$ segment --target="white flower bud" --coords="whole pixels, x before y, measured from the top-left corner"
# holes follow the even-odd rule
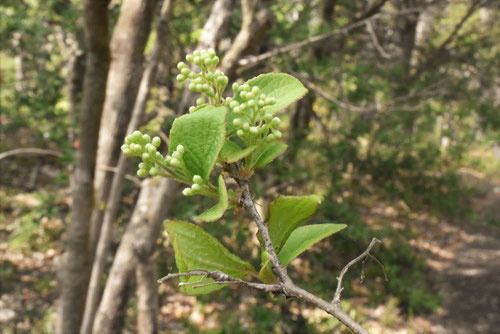
[[[156,136],[152,139],[152,145],[154,145],[157,149],[160,146],[161,142],[161,141],[160,137]]]
[[[190,196],[192,195],[192,191],[191,188],[185,188],[182,192],[183,195],[186,196]]]
[[[174,159],[180,160],[181,159],[181,155],[178,151],[174,151],[176,152],[173,152],[172,157]]]
[[[177,64],[177,68],[180,70],[185,69],[183,68],[187,68],[187,66],[184,62],[180,62]]]
[[[189,62],[193,62],[194,58],[194,56],[190,54],[189,53],[186,57],[186,60]]]
[[[249,102],[247,103],[249,107],[253,107],[255,105],[255,101],[253,100],[249,100],[251,101],[247,101]]]
[[[278,125],[282,122],[281,121],[278,117],[274,117],[271,122],[272,126],[275,126],[273,127],[280,126]]]
[[[245,122],[243,125],[243,129],[244,131],[248,131],[250,126],[248,122]]]
[[[177,144],[176,151],[182,154],[183,152],[184,154],[185,149],[183,145],[179,144],[178,146]]]
[[[194,175],[192,180],[193,180],[194,183],[199,184],[203,182],[203,180],[200,175]]]
[[[170,160],[170,165],[172,165],[174,167],[179,167],[181,165],[180,161],[176,158],[172,157],[171,162]]]
[[[195,183],[195,184],[192,185],[191,189],[194,191],[199,191],[201,190],[201,186],[200,185]]]
[[[282,135],[281,131],[277,130],[275,131],[274,132],[274,136],[279,139],[280,137],[281,139]]]
[[[197,98],[196,103],[198,106],[203,104],[205,103],[205,99],[202,97],[198,98],[198,100]]]
[[[258,132],[258,128],[257,126],[254,126],[250,127],[250,132],[254,134],[257,134]]]
[[[137,171],[137,175],[142,178],[143,178],[147,177],[148,173],[147,170],[143,169],[140,169]]]
[[[236,133],[238,137],[243,137],[244,135],[244,131],[240,129],[240,131],[239,129]]]
[[[233,121],[233,125],[236,127],[240,127],[242,124],[242,120],[239,118],[235,118]]]
[[[239,103],[237,101],[234,101],[230,102],[230,107],[234,109],[235,108],[239,106]]]

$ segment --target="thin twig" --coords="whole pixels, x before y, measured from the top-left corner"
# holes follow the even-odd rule
[[[364,259],[370,255],[370,251],[379,243],[381,243],[381,241],[375,238],[373,238],[368,247],[363,253],[354,259],[352,260],[342,269],[340,274],[336,281],[338,281],[337,286],[332,303],[339,304],[340,304],[341,292],[342,294],[343,289],[342,285],[342,281],[345,275],[349,269],[351,267],[355,264]]]
[[[58,157],[62,157],[62,153],[57,151],[48,149],[32,148],[18,148],[20,149],[16,149],[0,153],[0,160],[1,160],[8,157],[18,155],[48,155]]]
[[[370,37],[375,47],[382,57],[386,59],[390,59],[392,58],[390,54],[389,54],[384,50],[379,42],[375,32],[372,24],[370,20],[366,20],[366,27]]]
[[[133,176],[129,174],[125,174],[124,178],[132,182],[136,185],[140,187],[142,185],[142,181],[137,177]],[[116,173],[118,172],[118,168],[109,166],[103,166],[99,169],[109,172]]]

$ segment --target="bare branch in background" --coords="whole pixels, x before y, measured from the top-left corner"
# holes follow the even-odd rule
[[[380,44],[377,37],[372,24],[370,20],[366,20],[366,27],[370,37],[375,47],[382,57],[386,59],[390,59],[393,57],[386,52],[385,51]]]
[[[4,159],[8,157],[19,155],[46,155],[58,157],[62,157],[62,153],[54,150],[45,149],[33,148],[23,148],[19,149],[16,149],[0,153],[0,160]]]

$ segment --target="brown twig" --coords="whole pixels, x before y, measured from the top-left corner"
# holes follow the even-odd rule
[[[1,160],[8,157],[18,155],[48,155],[57,157],[61,157],[63,154],[60,152],[54,150],[35,148],[18,148],[20,149],[16,149],[0,153],[0,160]]]

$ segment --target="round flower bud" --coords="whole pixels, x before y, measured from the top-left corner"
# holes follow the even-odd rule
[[[216,56],[212,58],[212,62],[210,62],[214,65],[217,65],[218,64],[220,59],[218,59],[220,58]]]
[[[146,164],[144,162],[140,162],[142,163],[139,163],[138,167],[140,168],[138,169],[146,169]]]
[[[136,154],[140,154],[142,151],[142,147],[138,144],[131,144],[130,147],[132,151]]]
[[[150,143],[146,145],[145,148],[149,154],[154,155],[156,152],[156,147]]]
[[[164,159],[161,153],[160,152],[156,152],[155,155],[156,159],[160,161],[163,161]]]
[[[172,158],[171,156],[166,156],[165,159],[165,164],[170,165]]]
[[[187,66],[184,62],[180,62],[177,64],[177,68],[180,70],[185,69],[183,68],[187,68]]]
[[[196,50],[193,52],[193,56],[200,56],[201,52],[200,50]]]
[[[195,72],[190,72],[188,76],[189,79],[195,79],[197,75]]]
[[[148,171],[144,169],[140,169],[137,171],[137,175],[142,178],[143,178],[147,177],[148,173]]]
[[[233,82],[232,89],[235,93],[236,92],[238,91],[240,86],[239,85],[236,81],[234,84]]]
[[[281,139],[282,135],[281,131],[277,130],[275,131],[274,132],[274,136],[279,139],[280,137]]]
[[[152,145],[154,145],[157,149],[160,146],[161,142],[161,141],[160,137],[156,136],[152,139]]]
[[[240,96],[244,99],[248,98],[247,97],[247,93],[244,91],[243,90],[240,94]]]
[[[203,91],[203,89],[204,85],[200,84],[196,84],[195,86],[195,90],[198,91]]]
[[[240,107],[243,112],[246,107],[247,107],[246,103],[242,103],[241,105],[240,103]]]
[[[194,191],[199,191],[201,190],[201,186],[200,185],[195,183],[195,184],[192,185],[191,189]]]
[[[196,109],[196,107],[192,106],[190,107],[188,108],[190,109],[188,109],[190,113],[194,112]]]
[[[159,175],[159,171],[156,167],[152,167],[149,171],[149,173],[151,176],[155,176]]]
[[[271,125],[276,127],[277,126],[281,123],[281,121],[278,117],[274,117],[271,122]]]
[[[211,72],[208,72],[206,75],[207,80],[212,81],[216,80],[215,79],[215,75]]]
[[[207,53],[210,57],[214,57],[216,54],[215,50],[213,48],[209,48],[207,51]]]
[[[254,134],[257,134],[258,132],[258,128],[257,126],[254,126],[250,127],[250,132]]]
[[[131,134],[133,140],[136,141],[142,137],[142,133],[139,131],[137,130],[133,132],[132,135]]]
[[[196,175],[192,177],[194,178],[192,179],[194,183],[199,184],[203,182],[203,180],[200,175]]]
[[[245,83],[246,84],[244,84],[240,87],[240,91],[241,90],[249,92],[250,91],[250,87],[249,85]]]
[[[188,89],[192,91],[195,91],[196,89],[196,85],[194,83],[190,83],[188,86]]]
[[[269,141],[273,141],[275,138],[276,137],[272,134],[270,134],[265,138]]]
[[[257,94],[258,94],[259,90],[260,89],[256,86],[252,87],[252,93]]]
[[[128,156],[132,155],[132,151],[127,147],[126,148],[122,148],[122,151],[124,155]]]
[[[249,107],[253,107],[255,105],[255,101],[253,100],[249,100],[251,101],[247,101],[249,102],[247,103]]]
[[[243,137],[244,135],[244,131],[240,129],[240,131],[239,129],[236,133],[238,137]]]
[[[186,57],[186,60],[189,62],[193,62],[194,58],[194,56],[190,54],[189,53]]]
[[[179,144],[178,146],[177,144],[176,151],[182,154],[183,152],[184,154],[185,149],[183,145]]]
[[[241,108],[240,107],[236,107],[233,109],[234,113],[238,114],[241,113]]]
[[[171,162],[170,160],[170,165],[172,165],[174,167],[179,167],[181,165],[179,160],[176,158],[172,157]]]
[[[207,57],[208,58],[205,58],[203,62],[204,62],[205,65],[210,65],[212,63],[212,59]]]
[[[200,65],[201,61],[201,58],[199,56],[195,56],[193,60],[193,61],[196,65]]]
[[[234,109],[234,108],[239,106],[239,103],[236,101],[231,101],[229,106]]]
[[[265,100],[266,97],[265,94],[260,94],[259,99]]]
[[[210,86],[206,83],[205,82],[202,86],[202,89],[200,90],[204,91],[204,92],[209,90]]]
[[[143,153],[142,156],[143,161],[148,162],[149,158],[150,160],[150,155],[147,153]]]
[[[233,125],[236,127],[240,127],[242,125],[242,121],[241,118],[235,118],[233,121]]]
[[[196,102],[197,105],[201,105],[205,103],[205,99],[202,97],[201,97],[197,99]]]
[[[173,159],[177,159],[180,160],[181,158],[181,153],[178,152],[178,151],[174,151],[176,152],[173,152],[172,157]]]
[[[146,143],[149,143],[151,141],[151,137],[147,134],[145,134],[142,136],[142,140]]]
[[[181,70],[181,74],[186,75],[184,76],[188,76],[191,72],[189,68],[184,68]]]
[[[262,100],[260,100],[259,99],[258,104],[259,107],[263,107],[265,104],[266,103]]]
[[[191,196],[192,194],[192,189],[190,188],[185,188],[182,192],[183,195],[186,196]]]
[[[249,125],[248,121],[247,123],[246,121],[243,125],[243,130],[248,131],[250,126]]]

